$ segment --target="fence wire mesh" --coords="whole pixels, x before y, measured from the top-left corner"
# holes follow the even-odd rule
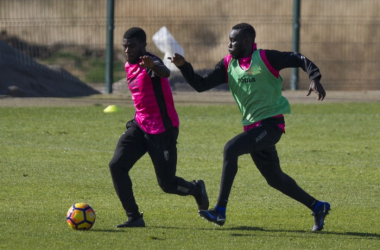
[[[293,0],[238,0],[232,1],[210,0],[206,1],[190,0],[115,0],[114,59],[114,81],[124,78],[124,57],[121,45],[123,33],[129,28],[135,26],[141,27],[146,31],[148,38],[147,50],[163,58],[164,54],[155,45],[151,37],[164,25],[184,49],[185,57],[201,73],[213,68],[215,64],[227,54],[228,34],[232,26],[243,21],[254,25],[257,34],[256,41],[259,48],[291,51],[292,39],[292,20]],[[104,84],[104,64],[106,40],[107,0],[0,0],[0,39],[20,50],[40,63],[59,65],[88,84]],[[301,0],[300,52],[317,64],[322,72],[322,81],[326,88],[332,90],[361,90],[380,89],[380,59],[380,5],[378,0]],[[290,69],[281,71],[284,81],[284,89],[289,89],[290,81]],[[299,88],[306,89],[309,84],[307,76],[301,70]],[[122,87],[115,84],[115,88]]]

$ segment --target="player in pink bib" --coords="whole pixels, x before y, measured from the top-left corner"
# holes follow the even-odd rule
[[[204,182],[200,180],[190,182],[176,176],[177,152],[176,144],[179,131],[179,120],[174,104],[171,89],[167,78],[170,76],[170,71],[159,58],[145,50],[146,44],[146,34],[141,28],[133,27],[126,31],[123,38],[123,45],[127,61],[125,65],[128,86],[131,92],[136,112],[134,118],[125,125],[127,129],[120,137],[109,165],[115,190],[129,219],[116,227],[145,227],[145,223],[135,200],[132,188],[132,183],[129,172],[134,165],[144,154],[148,153],[153,163],[159,186],[164,192],[183,196],[190,195],[194,196],[198,206],[198,210],[208,209],[209,203]]]

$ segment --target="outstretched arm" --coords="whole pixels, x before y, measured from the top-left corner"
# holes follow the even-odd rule
[[[193,68],[191,64],[187,62],[183,56],[179,54],[175,53],[173,57],[169,57],[172,63],[176,65],[181,72],[188,84],[194,88],[198,92],[202,92],[211,89],[224,83],[226,83],[226,75],[223,60],[220,61],[215,67],[215,69],[204,76],[201,76],[195,73]]]
[[[314,79],[316,80],[312,80],[309,87],[308,94],[305,96],[309,96],[313,90],[317,95],[317,99],[321,101],[325,98],[326,94],[326,93],[322,85],[319,81],[319,79]]]
[[[290,68],[299,67],[303,69],[308,75],[311,81],[308,92],[307,96],[309,96],[312,91],[317,94],[317,99],[321,101],[325,98],[326,94],[325,90],[320,82],[321,74],[318,67],[310,60],[301,54],[296,52],[282,52],[274,50],[265,50],[266,58],[267,56],[268,61],[275,70],[279,71],[285,68]]]
[[[161,61],[157,60],[155,60],[151,57],[147,55],[145,55],[140,57],[141,60],[140,65],[141,66],[148,69],[151,69],[155,75],[159,77],[168,78],[170,75],[170,71]]]

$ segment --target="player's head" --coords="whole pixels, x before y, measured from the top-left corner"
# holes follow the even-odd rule
[[[123,46],[127,61],[132,64],[137,64],[139,61],[139,57],[145,54],[146,52],[145,48],[146,48],[147,43],[146,42],[146,34],[144,30],[138,27],[132,27],[125,32],[123,38]]]
[[[252,53],[253,44],[255,41],[256,33],[254,29],[250,24],[245,23],[241,23],[232,27],[232,29],[229,35],[230,42],[228,46],[230,54],[231,54],[233,58],[238,58],[245,57]]]

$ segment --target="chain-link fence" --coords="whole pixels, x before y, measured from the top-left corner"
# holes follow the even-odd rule
[[[124,56],[121,45],[123,33],[131,26],[140,26],[147,32],[148,38],[147,50],[163,58],[164,54],[155,46],[152,37],[161,27],[165,26],[184,49],[185,58],[192,63],[196,70],[203,71],[212,69],[217,62],[227,54],[228,35],[232,26],[243,21],[254,25],[257,34],[256,41],[259,48],[290,51],[292,43],[292,20],[293,0],[238,0],[232,1],[210,0],[205,1],[191,0],[115,0],[114,61],[114,81],[125,78],[124,67]],[[17,48],[38,61],[47,64],[58,64],[88,84],[104,83],[104,64],[106,37],[106,0],[0,0],[0,39]],[[378,0],[301,0],[300,52],[317,64],[322,72],[322,82],[328,90],[361,90],[380,89],[380,16],[380,5]],[[284,88],[289,90],[290,68],[280,72],[284,79]],[[299,88],[306,89],[309,83],[306,75],[301,70]]]

